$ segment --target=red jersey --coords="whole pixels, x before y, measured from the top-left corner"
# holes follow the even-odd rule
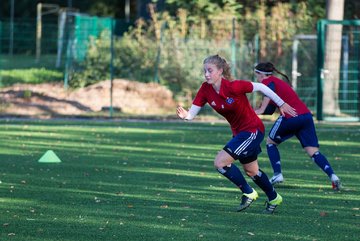
[[[271,83],[275,84],[274,85],[274,89],[273,91],[284,101],[296,110],[297,114],[299,115],[307,113],[310,113],[310,111],[307,107],[300,99],[296,93],[291,87],[289,84],[278,78],[274,76],[270,76],[261,82],[267,86]],[[293,117],[286,113],[285,117],[288,118]],[[271,103],[275,105],[272,101]]]
[[[225,118],[229,122],[234,136],[238,134],[242,131],[256,132],[258,130],[264,133],[265,128],[262,122],[256,114],[250,104],[245,93],[251,93],[253,90],[253,86],[251,82],[242,80],[229,81],[225,79],[222,79],[219,94],[214,90],[211,84],[204,82],[200,88],[193,102],[194,105],[202,107],[207,103],[217,112]]]

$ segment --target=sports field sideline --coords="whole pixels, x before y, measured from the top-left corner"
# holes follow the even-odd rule
[[[360,124],[317,123],[317,128],[321,151],[326,155],[342,181],[344,188],[339,192],[334,192],[328,179],[304,153],[295,138],[283,144],[279,148],[283,158],[283,169],[285,181],[276,188],[285,200],[272,216],[261,214],[266,199],[263,194],[246,212],[233,212],[240,201],[240,192],[213,169],[213,158],[231,136],[228,125],[224,123],[161,121],[138,121],[0,120],[0,210],[1,240],[34,241],[59,240],[63,241],[122,240],[299,240],[358,240],[360,233]],[[56,163],[39,163],[38,161],[48,150],[52,150],[62,162]],[[260,165],[270,176],[271,170],[263,143],[263,152],[259,158]]]

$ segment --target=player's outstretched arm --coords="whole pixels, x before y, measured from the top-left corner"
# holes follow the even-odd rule
[[[188,111],[183,108],[184,107],[178,106],[176,110],[176,112],[179,118],[184,119],[185,119],[188,114]]]
[[[176,111],[179,118],[186,120],[192,120],[199,112],[201,108],[200,106],[197,106],[193,104],[189,110],[188,111],[183,108],[184,107],[178,106]]]
[[[286,113],[292,116],[297,116],[296,110],[282,100],[278,95],[265,85],[261,83],[256,83],[252,82],[253,86],[253,91],[259,91],[261,92],[273,101],[279,108],[282,115],[286,115],[284,114]]]

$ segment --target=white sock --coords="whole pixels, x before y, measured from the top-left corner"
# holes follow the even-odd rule
[[[331,175],[331,180],[332,182],[337,181],[340,179],[334,174]]]

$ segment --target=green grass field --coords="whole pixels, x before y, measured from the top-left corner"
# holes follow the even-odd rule
[[[43,55],[38,63],[33,55],[15,55],[11,56],[7,55],[0,55],[0,87],[5,87],[10,86],[16,84],[37,84],[51,82],[61,82],[64,78],[62,69],[55,67],[56,56],[52,55]]]
[[[304,154],[295,138],[279,147],[283,158],[283,170],[286,181],[276,189],[282,194],[284,201],[274,215],[265,215],[261,213],[264,208],[265,196],[248,177],[249,183],[258,190],[260,197],[250,208],[243,212],[233,212],[240,200],[240,192],[226,179],[216,172],[213,166],[213,158],[231,136],[228,125],[219,123],[153,122],[39,121],[11,121],[1,120],[0,125],[0,223],[1,229],[0,240],[25,241],[40,241],[145,240],[212,240],[322,240],[327,241],[360,240],[360,125],[317,124],[317,129],[322,151],[328,158],[343,183],[344,189],[339,192],[333,192],[328,177]],[[39,158],[48,150],[53,150],[63,162],[60,163],[38,163]],[[270,167],[263,142],[263,152],[259,158],[260,167],[271,176]]]

